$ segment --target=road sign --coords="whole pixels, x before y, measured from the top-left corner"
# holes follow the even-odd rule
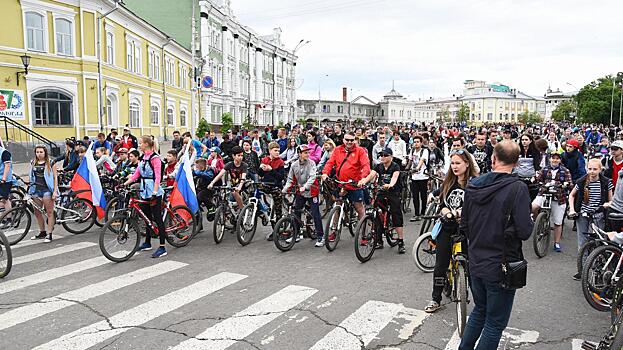
[[[203,77],[201,82],[202,86],[202,87],[207,88],[211,88],[213,85],[213,80],[211,76],[207,76]]]

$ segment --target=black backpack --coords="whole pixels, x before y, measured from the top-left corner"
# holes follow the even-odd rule
[[[146,162],[152,169],[152,173],[156,174],[155,173],[155,170],[151,162],[154,157],[158,157],[160,161],[161,165],[161,181],[163,181],[165,172],[166,164],[159,155],[155,152],[153,152],[146,161]],[[144,159],[144,155],[141,155],[139,159],[139,161],[145,160]],[[149,178],[153,180],[153,177]]]

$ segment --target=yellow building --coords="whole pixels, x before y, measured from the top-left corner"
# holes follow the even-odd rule
[[[112,128],[120,129],[128,123],[134,135],[149,134],[161,137],[171,135],[174,130],[186,131],[191,129],[191,52],[127,9],[111,0],[2,0],[2,29],[0,33],[0,116],[6,116],[53,141],[59,141],[71,136],[81,137],[85,135],[94,136],[101,131],[108,132]],[[22,56],[30,57],[26,75]],[[100,47],[98,51],[98,32]]]

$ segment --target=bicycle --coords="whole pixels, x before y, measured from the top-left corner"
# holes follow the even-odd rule
[[[12,266],[12,254],[10,244],[7,238],[4,233],[0,232],[0,278],[3,278],[7,276],[11,270]]]
[[[422,271],[426,273],[432,273],[434,270],[436,258],[436,242],[432,238],[432,232],[426,232],[421,234],[415,242],[412,250],[412,254],[415,265]],[[424,216],[422,219],[433,222],[439,218],[439,215],[432,215],[430,216]]]
[[[596,248],[600,246],[609,244],[606,232],[600,228],[594,221],[594,216],[599,215],[606,209],[602,207],[599,207],[592,216],[585,213],[581,215],[588,220],[589,232],[584,232],[588,239],[589,240],[580,247],[577,257],[577,270],[580,274],[583,269],[584,259]],[[615,213],[610,213],[608,216],[609,219],[619,220],[623,220],[623,214]],[[568,218],[572,220],[576,219],[580,215],[576,213],[576,215],[568,215]]]
[[[252,240],[255,234],[257,227],[257,221],[259,214],[259,205],[262,204],[266,205],[274,220],[273,214],[274,210],[270,210],[265,199],[261,200],[263,194],[260,190],[265,189],[269,191],[274,191],[274,189],[268,190],[269,185],[261,182],[249,182],[252,189],[252,193],[257,194],[249,197],[245,206],[240,211],[236,223],[236,236],[239,243],[243,246],[248,245]]]
[[[73,198],[78,194],[85,192],[85,191],[72,192],[69,186],[62,185],[58,187],[61,192],[54,203],[55,219],[55,224],[61,224],[65,230],[73,234],[81,234],[87,231],[94,225],[96,214],[95,209],[91,201],[81,198]],[[36,203],[30,194],[26,193],[22,199],[16,200],[13,207],[3,213],[0,217],[0,229],[5,230],[4,234],[9,238],[10,245],[14,245],[21,241],[28,233],[32,224],[32,217],[36,209],[44,218],[48,218],[45,208]],[[35,186],[33,183],[28,186]]]
[[[383,239],[383,234],[387,242],[390,247],[395,247],[398,243],[398,237],[396,229],[393,225],[387,201],[378,198],[379,193],[387,192],[383,190],[380,186],[376,185],[372,187],[373,195],[372,195],[370,208],[364,217],[358,223],[356,230],[354,242],[355,254],[357,258],[361,263],[365,263],[371,259],[376,247],[377,242]]]
[[[547,184],[543,185],[544,191],[542,195],[543,197],[543,201],[539,213],[535,219],[532,233],[533,241],[533,248],[536,255],[540,258],[546,257],[551,241],[551,227],[550,222],[551,218],[552,204],[554,197],[558,192],[558,186]]]
[[[324,229],[325,239],[325,246],[330,252],[335,250],[340,239],[341,232],[344,225],[348,227],[350,233],[354,238],[354,230],[358,220],[357,214],[352,205],[346,196],[347,192],[344,188],[345,185],[355,185],[354,180],[343,182],[336,179],[330,179],[337,184],[338,190],[338,194],[333,206],[328,215],[329,219],[326,224]]]
[[[623,257],[623,248],[617,244],[611,242],[607,245],[603,245],[594,249],[584,264],[581,277],[583,294],[589,305],[598,311],[606,312],[610,310],[615,287],[620,279],[622,273]]]
[[[101,232],[99,238],[99,246],[101,251],[106,258],[114,262],[123,262],[132,257],[138,250],[143,230],[138,224],[141,223],[150,228],[157,237],[159,233],[158,228],[141,209],[141,205],[150,205],[152,200],[136,199],[135,195],[141,190],[117,188],[118,194],[125,199],[122,203],[128,203],[126,207],[118,210],[112,219],[108,220]],[[165,236],[168,243],[177,248],[187,245],[192,238],[196,231],[196,224],[195,217],[186,206],[176,206],[172,208],[166,204],[163,216],[165,231]],[[134,233],[129,232],[134,229]],[[180,232],[185,233],[180,236]]]
[[[400,175],[399,179],[402,187],[400,196],[401,198],[401,204],[403,213],[407,213],[411,211],[410,206],[412,202],[412,193],[410,189],[410,175],[413,173],[410,171],[400,171]]]
[[[277,221],[273,230],[273,240],[277,249],[283,252],[291,250],[295,243],[297,238],[300,234],[302,227],[304,231],[304,236],[312,239],[316,239],[315,226],[310,210],[310,206],[307,202],[302,209],[301,219],[298,218],[295,212],[294,204],[288,206],[288,211],[286,215]]]
[[[234,189],[230,186],[212,186],[216,193],[215,196],[218,206],[214,215],[213,226],[213,238],[216,244],[220,244],[223,239],[225,230],[230,229],[232,234],[235,233],[237,218],[237,202],[232,198],[231,191]]]
[[[607,332],[597,344],[591,342],[585,341],[581,344],[581,348],[585,350],[600,350],[623,349],[623,331],[621,325],[623,321],[623,279],[620,279],[617,284],[612,304],[611,313],[611,325]]]
[[[468,261],[467,256],[463,251],[463,242],[466,242],[466,238],[457,227],[456,233],[451,236],[452,244],[452,252],[449,267],[447,273],[446,284],[444,288],[444,294],[454,302],[456,307],[457,325],[459,337],[462,337],[465,328],[467,313],[467,304],[469,303],[468,288]],[[457,216],[452,214],[454,220]]]
[[[424,214],[421,218],[422,222],[420,229],[420,236],[431,230],[435,219],[438,218],[435,215],[439,209],[440,203],[439,196],[432,196],[432,194],[429,198],[429,202],[427,206]]]

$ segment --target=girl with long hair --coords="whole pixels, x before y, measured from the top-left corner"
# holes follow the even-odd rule
[[[49,158],[48,149],[42,145],[35,146],[35,157],[31,164],[29,193],[32,197],[34,202],[39,206],[44,206],[47,217],[45,218],[39,210],[33,210],[40,230],[39,234],[32,237],[33,240],[40,239],[44,239],[44,243],[50,243],[52,240],[52,234],[55,222],[54,203],[58,195],[57,172],[56,168],[52,166]],[[46,219],[47,221],[47,229],[46,226]]]
[[[441,231],[436,238],[436,257],[433,284],[432,299],[426,307],[424,312],[432,313],[438,310],[441,306],[442,294],[446,281],[446,272],[448,268],[450,260],[452,247],[452,241],[451,237],[457,230],[463,204],[464,191],[470,178],[477,176],[475,165],[469,152],[463,149],[450,151],[450,168],[438,192],[440,199],[442,223]]]
[[[537,171],[541,169],[541,153],[536,146],[533,136],[526,133],[520,137],[520,155],[516,166],[513,172],[519,176],[528,186],[531,200],[534,200],[538,193],[539,187],[534,185],[533,184]]]

